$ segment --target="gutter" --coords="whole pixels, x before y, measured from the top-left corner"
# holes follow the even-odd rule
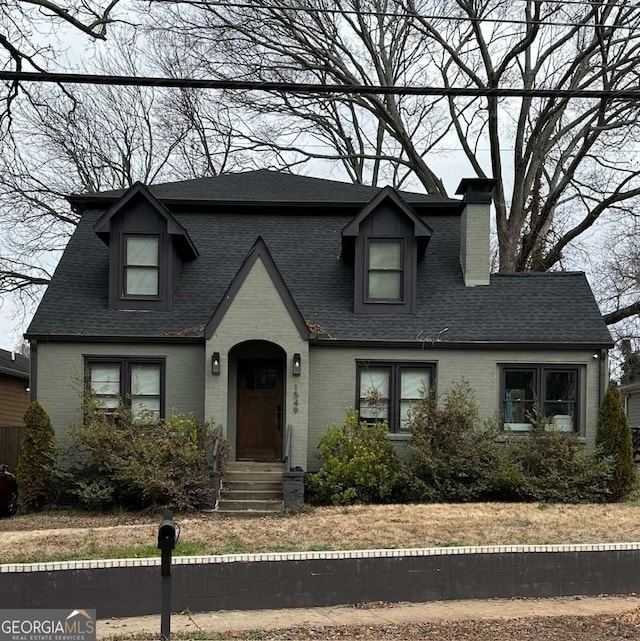
[[[338,339],[319,337],[312,332],[309,340],[309,344],[317,347],[352,347],[395,348],[446,349],[546,349],[591,350],[601,352],[606,355],[606,350],[613,347],[613,343],[524,342],[474,341],[442,341],[390,339]],[[79,335],[47,334],[30,333],[25,334],[25,338],[32,341],[53,342],[140,343],[204,344],[207,339],[203,336],[147,336],[89,335],[85,334]]]
[[[81,335],[68,335],[28,333],[24,335],[27,340],[49,343],[58,342],[111,343],[159,343],[202,344],[206,342],[204,336],[139,336],[89,335],[85,334]]]
[[[35,402],[38,398],[38,345],[36,340],[30,340],[30,377],[29,381],[30,395],[30,402]]]
[[[358,339],[357,340],[322,338],[312,334],[310,344],[320,347],[382,347],[397,348],[401,347],[429,349],[550,349],[589,350],[598,351],[599,359],[601,351],[605,353],[607,349],[613,347],[613,343],[597,343],[591,342],[583,343],[551,342],[509,342],[489,341],[405,340],[368,340]]]
[[[29,373],[22,370],[17,370],[10,368],[0,366],[0,374],[5,374],[28,380],[29,378]]]

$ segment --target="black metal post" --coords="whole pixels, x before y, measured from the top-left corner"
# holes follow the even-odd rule
[[[172,553],[177,541],[176,532],[176,527],[173,521],[173,512],[168,510],[164,512],[162,523],[159,528],[158,537],[158,547],[161,551],[161,575],[162,579],[161,594],[161,637],[162,641],[169,641],[170,637],[171,609],[171,571]]]
[[[161,639],[164,641],[169,641],[170,637],[171,615],[171,568],[172,550],[162,550],[161,557],[161,573],[162,577],[161,596]]]

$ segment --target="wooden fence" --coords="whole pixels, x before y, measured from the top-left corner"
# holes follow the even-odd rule
[[[15,473],[17,466],[21,442],[24,428],[21,426],[0,426],[0,464],[8,464],[10,471]]]

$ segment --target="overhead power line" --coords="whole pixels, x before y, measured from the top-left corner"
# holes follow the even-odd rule
[[[171,88],[213,89],[239,91],[258,91],[281,92],[311,95],[330,95],[334,94],[357,95],[413,95],[459,97],[522,97],[588,99],[609,99],[640,100],[640,89],[608,90],[586,90],[499,88],[449,87],[352,85],[251,81],[209,79],[106,75],[71,73],[52,73],[5,71],[0,71],[0,81],[70,84],[77,84]]]
[[[202,7],[210,7],[246,9],[257,11],[281,11],[307,13],[339,15],[355,15],[371,17],[394,17],[408,19],[437,20],[456,22],[484,23],[522,25],[533,25],[571,27],[596,27],[613,28],[621,30],[636,30],[638,26],[630,26],[598,22],[584,22],[558,21],[546,19],[532,20],[509,18],[491,18],[489,14],[477,18],[466,15],[453,15],[421,14],[408,11],[379,11],[360,9],[352,9],[304,6],[298,5],[292,6],[278,3],[260,5],[255,3],[219,0],[142,0],[147,2]],[[604,3],[585,3],[574,0],[562,4],[578,4],[588,8],[596,6],[611,6]],[[616,5],[612,6],[633,9],[640,9],[640,6]]]
[[[604,0],[597,1],[595,0],[544,0],[547,4],[570,5],[576,5],[590,8],[593,7],[615,7],[635,9],[640,9],[640,6],[636,4],[630,4],[624,1],[616,2]],[[513,1],[524,3],[530,2],[532,0],[515,0]]]

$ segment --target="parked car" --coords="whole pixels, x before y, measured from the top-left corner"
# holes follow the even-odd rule
[[[8,466],[4,464],[0,466],[0,513],[11,516],[16,513],[18,506],[18,486],[15,475],[9,471]]]

